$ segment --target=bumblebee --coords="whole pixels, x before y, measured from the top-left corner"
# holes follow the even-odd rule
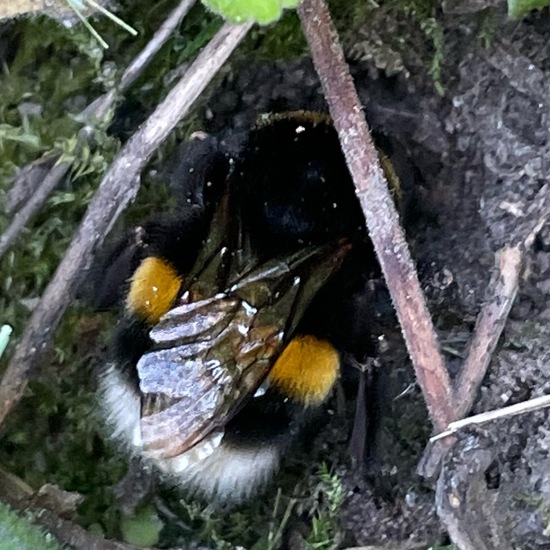
[[[261,116],[236,158],[228,158],[218,146],[197,142],[200,152],[185,187],[193,193],[170,219],[149,221],[120,240],[108,255],[96,293],[98,308],[111,308],[119,296],[123,297],[122,313],[108,364],[100,376],[100,402],[111,434],[182,486],[219,502],[241,502],[270,481],[282,458],[330,394],[340,374],[343,359],[361,362],[375,353],[376,337],[372,327],[377,305],[373,283],[380,275],[356,193],[335,131],[328,116],[303,111]],[[388,158],[381,158],[396,195],[400,194],[398,180]]]

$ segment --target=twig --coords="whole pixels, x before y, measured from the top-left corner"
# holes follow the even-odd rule
[[[112,107],[116,98],[119,94],[123,93],[134,83],[156,54],[160,50],[183,19],[195,2],[195,0],[182,0],[178,6],[171,12],[142,51],[133,59],[122,75],[118,89],[112,90],[98,98],[87,107],[79,116],[85,118],[94,117],[100,120],[103,119]]]
[[[93,550],[139,550],[135,546],[112,540],[104,539],[90,533],[67,519],[62,518],[51,509],[34,502],[35,493],[31,487],[18,477],[0,467],[0,499],[5,502],[20,514],[25,514],[30,521],[45,528],[47,532],[51,533],[60,543],[80,549]],[[44,499],[37,501],[44,503]],[[58,507],[62,509],[62,505]]]
[[[506,322],[518,289],[523,256],[523,250],[529,249],[533,244],[537,234],[550,217],[550,184],[545,184],[532,201],[516,234],[511,237],[511,245],[503,247],[496,255],[497,269],[488,285],[488,290],[491,294],[479,313],[460,376],[455,386],[454,399],[456,415],[454,421],[459,420],[469,413],[474,402],[478,391],[487,370],[495,348]],[[423,477],[434,478],[445,455],[457,439],[451,436],[456,432],[449,427],[442,432],[442,438],[437,436],[431,439],[418,465],[418,471]]]
[[[534,412],[550,407],[550,395],[545,395],[499,409],[484,412],[479,414],[450,423],[447,430],[431,438],[431,441],[436,441],[449,436],[464,428],[518,415]]]
[[[456,420],[468,414],[472,407],[496,346],[506,322],[517,293],[522,265],[522,254],[518,246],[505,246],[496,254],[497,268],[490,281],[488,287],[491,296],[487,301],[478,315],[472,338],[468,346],[467,354],[458,378],[454,397]]]
[[[49,172],[60,156],[60,152],[56,151],[51,151],[29,163],[19,170],[10,187],[3,196],[4,200],[2,205],[4,213],[8,216],[15,214],[44,182]]]
[[[54,513],[49,510],[27,508],[26,511],[31,512],[36,512],[32,519],[38,524],[41,525],[59,541],[63,544],[77,549],[96,550],[148,550],[144,547],[139,547],[118,541],[101,538],[89,532],[82,527],[70,521],[59,517]]]
[[[80,118],[103,120],[113,106],[117,97],[131,86],[147,66],[154,56],[165,43],[196,0],[182,0],[178,6],[172,11],[145,47],[128,66],[122,75],[119,87],[99,97],[80,114]],[[18,236],[29,220],[39,209],[53,190],[65,176],[72,166],[72,161],[63,161],[51,168],[43,182],[28,199],[25,205],[15,214],[14,218],[8,227],[0,237],[0,259]],[[80,132],[79,137],[79,143],[76,148],[89,138],[89,132]],[[25,179],[31,177],[28,171],[24,171]],[[13,186],[18,185],[17,179]],[[37,163],[37,168],[43,165]]]
[[[524,229],[524,233],[519,240],[520,245],[527,249],[533,245],[536,237],[543,227],[548,221],[550,217],[550,184],[547,183],[538,191],[534,199],[530,202],[528,210],[525,217],[528,223]]]
[[[79,273],[89,267],[94,250],[123,210],[134,199],[139,187],[139,174],[153,154],[188,110],[248,31],[252,24],[236,25],[226,23],[203,50],[180,80],[163,101],[120,151],[101,183],[63,259],[33,313],[0,384],[0,426],[12,407],[20,400],[27,385],[29,376],[33,368],[39,361],[70,301],[70,297],[74,292]]]
[[[497,268],[491,279],[487,288],[491,294],[487,299],[477,318],[473,334],[469,344],[465,360],[456,383],[454,397],[456,415],[454,419],[460,419],[469,412],[473,405],[478,391],[491,359],[517,294],[523,261],[523,250],[532,246],[536,236],[550,216],[550,187],[547,183],[541,188],[532,202],[525,217],[526,222],[521,228],[521,234],[516,236],[512,244],[501,248],[496,255]]]
[[[490,363],[494,351],[505,325],[519,287],[519,278],[522,266],[522,253],[519,246],[506,246],[496,253],[496,269],[488,285],[488,297],[477,318],[475,327],[468,346],[468,351],[455,386],[453,401],[455,405],[455,421],[462,418],[469,413],[475,401],[479,389]],[[449,437],[455,431],[449,431],[449,427],[431,439],[418,464],[418,472],[425,478],[431,479],[437,475],[443,458],[456,441],[455,437]],[[443,433],[445,437],[439,438]]]
[[[450,380],[439,350],[433,325],[425,303],[404,235],[372,142],[352,80],[339,43],[337,33],[324,0],[305,0],[299,5],[298,11],[316,68],[347,160],[366,219],[367,227],[385,277],[402,329],[409,353],[433,423],[437,431],[443,431],[453,418],[452,395]]]
[[[53,166],[42,183],[28,199],[22,208],[16,212],[10,224],[7,228],[0,236],[0,258],[4,255],[23,229],[30,218],[37,212],[71,167],[71,162],[65,161]]]

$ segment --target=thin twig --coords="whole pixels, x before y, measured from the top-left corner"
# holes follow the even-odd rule
[[[499,409],[484,412],[479,414],[450,423],[447,430],[431,438],[431,441],[436,441],[449,436],[464,428],[491,422],[496,420],[534,412],[550,407],[550,395],[545,395]]]
[[[517,293],[522,265],[523,251],[531,248],[538,233],[550,217],[550,184],[545,184],[530,203],[529,208],[520,224],[516,234],[511,236],[511,244],[502,248],[496,255],[497,268],[487,288],[490,295],[479,313],[474,330],[469,343],[467,355],[462,367],[460,376],[455,386],[454,399],[456,415],[454,421],[460,420],[470,411],[487,370]],[[444,456],[457,440],[452,436],[456,430],[451,430],[449,425],[441,434],[445,437],[435,437],[431,439],[419,463],[418,471],[423,477],[432,478],[437,474]]]
[[[453,418],[451,383],[442,357],[438,348],[437,340],[402,229],[373,145],[357,94],[326,4],[324,0],[305,0],[299,5],[298,11],[316,68],[349,166],[366,219],[367,227],[385,277],[401,326],[410,356],[433,423],[437,431],[443,431]]]
[[[36,498],[41,492],[35,493],[31,487],[18,477],[0,467],[0,499],[14,509],[18,514],[26,516],[27,520],[41,526],[55,537],[61,544],[80,549],[93,550],[139,550],[135,546],[117,541],[105,539],[95,535],[69,520],[59,516],[54,509],[63,510],[62,503],[51,502],[51,508],[45,505],[48,500]]]
[[[49,172],[55,164],[61,153],[58,151],[51,151],[29,163],[19,170],[10,187],[3,195],[3,203],[1,207],[6,216],[11,216],[15,214],[44,182]]]
[[[78,117],[88,119],[104,120],[113,106],[117,98],[129,88],[142,73],[158,51],[166,42],[196,0],[182,0],[178,6],[172,11],[142,51],[137,55],[124,72],[118,87],[99,97],[86,108]],[[6,230],[0,236],[0,259],[18,236],[30,219],[40,208],[54,189],[65,176],[72,166],[72,162],[67,160],[59,163],[51,168],[43,182],[29,198],[24,206],[15,214],[14,218]],[[82,145],[89,137],[89,132],[80,132],[77,148]],[[30,176],[27,170],[24,174],[27,180]],[[17,180],[13,186],[18,185]]]
[[[26,508],[28,512],[36,512],[33,516],[36,523],[41,525],[59,541],[63,544],[79,549],[94,550],[147,550],[147,547],[139,547],[118,541],[101,538],[91,533],[80,526],[68,520],[59,517],[51,510]]]
[[[496,269],[487,287],[488,297],[477,318],[475,327],[468,346],[468,351],[455,386],[453,401],[455,405],[455,420],[461,419],[470,412],[486,373],[517,293],[522,265],[522,253],[519,246],[506,246],[496,253]],[[418,473],[429,480],[437,475],[444,457],[456,441],[456,437],[449,437],[456,432],[448,427],[430,440],[418,464]]]
[[[182,0],[178,6],[171,12],[142,51],[136,56],[128,66],[122,75],[118,89],[114,89],[96,99],[81,113],[80,117],[87,118],[94,117],[100,120],[104,118],[112,107],[117,96],[123,93],[134,83],[157,53],[171,36],[195,2],[195,0]]]
[[[73,295],[79,274],[90,266],[95,247],[99,244],[123,210],[134,198],[138,190],[140,172],[159,146],[167,137],[250,29],[251,24],[235,25],[226,23],[202,51],[178,83],[121,150],[106,174],[88,208],[84,218],[56,272],[35,309],[0,384],[0,426],[12,407],[20,400],[27,385],[30,372],[37,365]]]
[[[468,351],[455,386],[453,401],[455,405],[454,421],[460,419],[470,412],[488,368],[494,351],[506,322],[517,293],[522,265],[522,253],[519,246],[504,246],[495,256],[496,269],[487,287],[488,297],[477,318],[475,327],[468,346]],[[448,427],[440,433],[446,435],[442,438],[436,436],[431,439],[422,456],[418,466],[418,473],[428,479],[434,478],[438,472],[443,458],[456,441],[455,437],[449,437],[453,433]]]
[[[16,212],[10,224],[7,228],[0,236],[0,258],[4,255],[23,229],[30,218],[37,212],[71,167],[71,163],[65,161],[53,166],[42,183],[28,199],[22,208]]]

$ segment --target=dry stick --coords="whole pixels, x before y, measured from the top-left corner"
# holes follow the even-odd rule
[[[366,219],[367,227],[385,277],[414,367],[435,429],[442,432],[454,418],[451,385],[438,345],[432,322],[425,303],[404,235],[379,162],[338,38],[337,33],[324,0],[303,0],[298,9],[302,25],[341,143]]]
[[[550,395],[545,395],[498,409],[484,412],[479,414],[450,423],[447,431],[443,432],[431,438],[431,441],[436,441],[442,438],[449,436],[466,427],[475,426],[500,419],[538,411],[550,407]]]
[[[20,400],[26,387],[31,371],[40,359],[73,295],[79,273],[88,268],[91,262],[94,249],[127,205],[134,199],[139,187],[139,174],[158,147],[166,138],[247,33],[252,24],[236,25],[226,23],[203,50],[180,80],[163,101],[120,151],[104,178],[88,208],[85,216],[55,274],[34,311],[0,385],[0,426],[11,409]]]
[[[456,383],[455,398],[455,419],[460,419],[470,412],[500,336],[503,330],[518,290],[523,256],[519,246],[506,246],[497,252],[497,269],[490,281],[488,287],[491,291],[492,296],[483,307],[477,318],[473,334],[468,346],[467,354]]]
[[[96,536],[68,520],[60,517],[60,512],[63,508],[63,504],[54,502],[44,505],[41,501],[35,502],[35,493],[31,487],[18,477],[0,467],[0,500],[6,503],[21,515],[25,514],[30,521],[37,525],[44,527],[46,531],[52,534],[62,545],[69,545],[75,548],[90,550],[139,550],[135,546],[120,542],[106,539]],[[58,509],[57,513],[53,509]]]
[[[4,255],[23,229],[30,218],[36,213],[70,168],[71,162],[63,162],[52,167],[43,182],[29,198],[22,208],[16,212],[10,224],[7,228],[0,236],[0,258]]]
[[[113,104],[118,94],[122,93],[128,89],[137,79],[143,72],[153,58],[171,36],[195,2],[195,0],[182,0],[178,6],[171,12],[142,51],[133,59],[122,75],[118,89],[114,89],[98,98],[81,113],[82,118],[94,117],[100,120],[106,115]]]
[[[192,6],[196,0],[182,0],[178,6],[172,11],[145,47],[128,66],[122,75],[119,87],[99,97],[82,112],[80,116],[88,119],[95,118],[99,120],[104,119],[114,103],[118,95],[128,89],[140,75],[155,55],[164,44]],[[21,209],[15,214],[14,218],[6,230],[0,236],[0,258],[4,255],[23,229],[31,217],[35,214],[72,166],[72,161],[67,160],[55,165],[49,172],[44,181]],[[92,131],[91,127],[86,126],[79,135],[79,142],[80,146],[86,141]]]
[[[106,539],[93,534],[74,522],[63,518],[59,516],[54,512],[39,506],[31,506],[23,506],[17,510],[21,513],[30,514],[33,523],[40,526],[47,532],[54,536],[57,541],[65,548],[66,546],[77,549],[96,550],[155,550],[151,547],[137,547],[133,545],[115,540]]]
[[[471,409],[490,362],[491,358],[506,322],[517,293],[523,260],[522,250],[530,249],[536,236],[550,216],[550,185],[546,184],[539,191],[531,203],[528,211],[524,217],[527,223],[521,227],[521,233],[515,237],[512,244],[503,247],[496,254],[497,269],[490,281],[488,287],[491,295],[479,313],[463,366],[455,386],[454,400],[455,406],[455,420],[463,418]]]
[[[491,294],[478,316],[472,337],[468,346],[468,352],[455,388],[454,397],[456,412],[455,420],[459,420],[470,411],[488,367],[495,348],[504,327],[517,292],[522,265],[522,251],[531,248],[538,233],[550,217],[550,184],[545,184],[531,202],[518,231],[511,240],[514,244],[503,247],[497,254],[497,270],[491,279],[488,288]],[[418,466],[419,473],[425,477],[432,478],[437,474],[442,460],[457,438],[452,437],[454,430],[444,430],[445,438],[436,437],[431,440]]]
[[[519,246],[505,246],[496,253],[496,268],[487,287],[490,293],[477,318],[475,327],[468,346],[467,354],[455,386],[454,396],[455,412],[454,420],[460,419],[470,412],[490,363],[494,351],[505,325],[518,290],[523,256]],[[418,471],[424,478],[432,478],[436,476],[444,456],[456,441],[453,437],[440,438],[439,435],[431,439],[418,465]],[[452,435],[448,427],[443,433],[447,436]]]
[[[42,526],[57,539],[61,543],[77,549],[96,550],[148,550],[155,550],[149,547],[139,547],[118,541],[106,539],[94,535],[82,527],[68,520],[62,518],[58,516],[52,511],[38,508],[35,510],[30,507],[25,510],[33,513],[33,521]]]

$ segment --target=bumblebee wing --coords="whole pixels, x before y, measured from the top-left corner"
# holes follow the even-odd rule
[[[224,426],[240,403],[261,384],[268,372],[274,357],[279,350],[283,337],[279,326],[253,326],[257,311],[247,303],[233,298],[221,297],[214,301],[206,300],[200,306],[190,304],[186,311],[188,323],[173,330],[170,319],[153,331],[156,339],[171,347],[154,351],[143,356],[137,364],[141,390],[144,394],[141,427],[143,445],[150,454],[165,457],[176,456],[193,446],[214,430]],[[225,312],[225,317],[220,317],[220,312]],[[209,307],[214,313],[205,312]],[[181,310],[178,315],[185,317]]]
[[[143,399],[141,427],[142,443],[147,452],[154,456],[166,458],[181,454],[199,442],[210,433],[224,427],[242,404],[262,383],[280,353],[288,335],[305,306],[339,265],[350,247],[341,244],[330,247],[314,247],[277,262],[270,262],[246,275],[223,294],[188,304],[184,304],[165,315],[151,332],[151,338],[161,349],[145,354],[139,361],[137,367]]]

